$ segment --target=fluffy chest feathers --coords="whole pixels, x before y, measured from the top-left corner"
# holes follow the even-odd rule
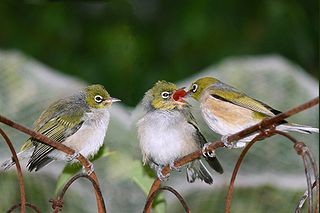
[[[160,165],[165,165],[174,160],[192,152],[198,149],[199,146],[195,140],[194,136],[195,130],[193,126],[189,124],[182,113],[178,111],[153,111],[147,113],[143,118],[139,120],[138,125],[138,135],[143,156],[143,160],[145,163],[151,160]]]
[[[102,145],[103,143],[106,132],[109,122],[110,115],[108,109],[95,109],[90,112],[84,114],[83,121],[84,121],[80,129],[74,134],[65,140],[64,144],[70,147],[79,152],[83,155],[87,157],[96,153]]]

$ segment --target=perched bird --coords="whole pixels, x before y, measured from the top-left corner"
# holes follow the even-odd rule
[[[146,92],[142,102],[146,113],[138,122],[138,137],[140,142],[140,146],[143,156],[143,162],[149,164],[156,172],[161,181],[166,179],[161,172],[163,167],[168,165],[173,169],[177,169],[174,165],[174,161],[201,148],[206,142],[204,137],[199,130],[195,121],[190,111],[189,105],[181,99],[176,97],[183,96],[178,93],[185,93],[184,89],[178,89],[175,84],[164,81],[158,81],[150,90]],[[188,182],[194,182],[196,178],[197,178],[209,184],[213,183],[212,176],[200,160],[196,160],[187,165],[187,178]],[[209,165],[219,173],[223,173],[223,169],[218,160],[215,156],[207,156],[206,160],[208,161]]]
[[[79,153],[86,157],[88,157],[95,154],[99,149],[102,146],[110,118],[109,109],[113,102],[121,101],[118,99],[112,98],[102,85],[92,85],[87,87],[83,90],[69,97],[57,101],[51,104],[40,116],[34,123],[34,130],[42,134],[75,150],[76,152],[74,156],[68,155],[47,145],[43,144],[32,138],[28,139],[21,148],[21,150],[18,154],[19,160],[25,159],[29,159],[27,166],[29,172],[33,170],[37,171],[51,162],[55,160],[63,160],[73,162]],[[15,164],[13,157],[3,163],[1,167],[6,170]]]
[[[226,146],[230,147],[226,140],[228,136],[260,122],[264,119],[281,113],[280,111],[276,110],[264,103],[250,97],[244,93],[231,86],[211,77],[205,77],[197,80],[191,85],[188,92],[193,98],[199,102],[203,118],[211,129],[222,136],[222,141],[224,141]],[[308,126],[289,123],[286,121],[282,121],[281,125],[277,126],[276,129],[282,131],[294,131],[309,134],[313,132],[319,132],[319,129]],[[240,140],[231,147],[236,148],[243,147],[248,142],[252,140],[257,134],[252,135]]]

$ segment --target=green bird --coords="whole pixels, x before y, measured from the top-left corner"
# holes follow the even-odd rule
[[[138,136],[143,157],[144,164],[148,163],[156,172],[161,181],[168,179],[161,172],[164,166],[168,165],[173,169],[177,169],[174,165],[174,161],[201,148],[207,143],[206,140],[199,130],[196,122],[190,111],[189,105],[184,101],[178,97],[182,93],[186,92],[182,89],[178,89],[175,84],[164,81],[158,81],[150,90],[146,92],[142,102],[146,113],[137,123],[138,129]],[[214,183],[210,173],[200,160],[196,160],[186,166],[187,182],[194,182],[197,178],[209,184]],[[214,154],[205,158],[211,167],[219,173],[223,173],[223,169],[220,163]]]
[[[31,137],[22,145],[21,150],[18,154],[19,160],[28,159],[27,167],[29,171],[37,171],[45,166],[55,160],[60,160],[74,162],[79,153],[86,157],[94,155],[102,145],[108,126],[110,118],[109,109],[113,102],[121,101],[118,99],[112,98],[102,85],[91,85],[69,97],[61,99],[51,104],[40,116],[34,123],[34,131],[38,132],[46,136],[75,150],[75,155],[71,156],[66,154],[47,145],[41,143]],[[16,163],[12,158],[4,162],[1,167],[6,170]],[[93,171],[93,165],[91,171]]]
[[[187,93],[200,103],[200,108],[204,119],[210,128],[215,132],[222,135],[222,141],[224,141],[226,146],[230,147],[229,143],[226,140],[228,136],[260,122],[265,118],[269,118],[278,114],[281,112],[273,108],[268,105],[249,96],[233,87],[222,82],[215,78],[209,77],[205,77],[199,79],[192,83]],[[289,123],[287,121],[283,121],[276,129],[282,131],[293,131],[309,134],[313,132],[319,133],[319,129],[308,126]],[[240,140],[231,147],[237,148],[245,146],[246,143],[251,141],[257,134],[255,134]]]

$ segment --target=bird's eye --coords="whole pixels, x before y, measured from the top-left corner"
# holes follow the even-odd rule
[[[194,93],[197,91],[198,87],[198,85],[197,84],[193,84],[192,87],[191,91]]]
[[[170,97],[170,93],[166,91],[164,92],[162,92],[161,95],[163,99],[168,99]]]
[[[97,103],[101,103],[103,101],[103,97],[99,95],[96,95],[94,98],[95,102]]]

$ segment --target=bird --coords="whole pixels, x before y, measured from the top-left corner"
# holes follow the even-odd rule
[[[68,155],[47,145],[42,143],[31,137],[23,144],[20,151],[17,155],[19,160],[28,159],[27,167],[29,171],[37,171],[55,160],[60,160],[75,163],[79,153],[85,157],[89,157],[95,154],[103,144],[110,118],[110,114],[109,110],[112,103],[120,101],[118,98],[112,98],[103,86],[98,84],[87,86],[87,87],[68,97],[60,99],[51,104],[43,111],[38,119],[34,123],[34,131],[42,134],[55,141],[63,144],[75,150],[75,155]],[[8,169],[15,164],[13,156],[1,165],[4,171]],[[93,172],[93,163],[92,166],[88,173]]]
[[[153,87],[146,92],[143,98],[142,104],[146,113],[137,121],[139,143],[143,158],[143,163],[148,165],[157,172],[157,177],[162,181],[168,180],[168,176],[162,175],[162,169],[168,164],[172,170],[181,169],[174,166],[174,161],[201,148],[207,142],[200,131],[187,103],[181,99],[176,97],[183,96],[178,93],[185,93],[184,89],[178,89],[175,84],[163,80],[155,83]],[[211,174],[199,158],[188,164],[186,169],[187,181],[191,183],[198,179],[208,184],[213,184],[213,179]],[[219,173],[223,173],[223,168],[215,155],[211,156],[207,156],[206,160],[213,169]]]
[[[227,138],[228,136],[260,122],[265,118],[269,118],[282,112],[277,110],[262,102],[251,97],[234,87],[224,83],[213,77],[204,77],[193,82],[185,94],[180,93],[186,98],[190,96],[200,103],[200,108],[202,116],[205,121],[212,131],[223,136],[221,139],[228,148],[242,148],[255,137],[258,133],[253,134],[238,141],[232,144],[228,143]],[[314,132],[318,133],[319,129],[304,125],[290,123],[284,120],[275,129],[286,132],[292,131],[309,134]]]

